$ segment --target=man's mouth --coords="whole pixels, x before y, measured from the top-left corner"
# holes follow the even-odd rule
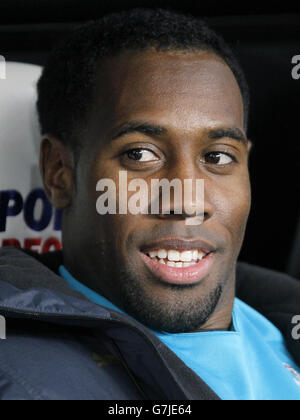
[[[202,250],[187,250],[183,251],[175,250],[157,249],[159,250],[154,250],[147,253],[146,255],[152,259],[152,260],[164,265],[175,268],[185,268],[193,266],[197,264],[205,258],[209,253]]]
[[[188,247],[186,242],[175,241],[173,247],[170,240],[169,242],[170,247],[153,247],[145,249],[141,252],[141,257],[154,276],[165,283],[174,284],[196,284],[203,280],[209,273],[213,264],[215,253],[212,246],[208,249],[192,247]]]

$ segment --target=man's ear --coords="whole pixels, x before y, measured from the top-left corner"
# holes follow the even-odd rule
[[[40,149],[40,170],[44,185],[45,191],[48,197],[48,198],[55,208],[62,210],[71,205],[74,186],[74,160],[72,151],[59,140],[51,136],[45,136],[42,141]]]

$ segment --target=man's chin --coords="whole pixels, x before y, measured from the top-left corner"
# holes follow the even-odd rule
[[[223,288],[221,284],[217,285],[214,289],[202,295],[197,298],[191,289],[195,289],[197,285],[191,284],[168,284],[165,293],[157,295],[157,291],[152,293],[150,288],[144,288],[141,282],[134,278],[129,278],[128,274],[122,276],[121,286],[122,298],[122,309],[128,314],[147,327],[155,331],[163,331],[169,333],[179,333],[197,331],[203,326],[215,311],[223,292]],[[167,298],[165,294],[169,292],[172,297]],[[187,298],[187,295],[193,296],[193,298]]]

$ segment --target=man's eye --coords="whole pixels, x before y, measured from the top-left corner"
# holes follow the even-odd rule
[[[220,152],[211,152],[205,155],[205,163],[223,166],[227,165],[233,162],[234,160],[234,158],[228,154]]]
[[[146,149],[133,149],[125,153],[125,154],[129,159],[140,162],[149,162],[156,161],[159,159],[154,152],[151,151]]]

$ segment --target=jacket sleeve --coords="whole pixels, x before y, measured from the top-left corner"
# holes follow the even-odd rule
[[[15,379],[10,376],[9,374],[4,372],[0,370],[0,401],[11,400],[36,400],[36,399],[25,386]]]

